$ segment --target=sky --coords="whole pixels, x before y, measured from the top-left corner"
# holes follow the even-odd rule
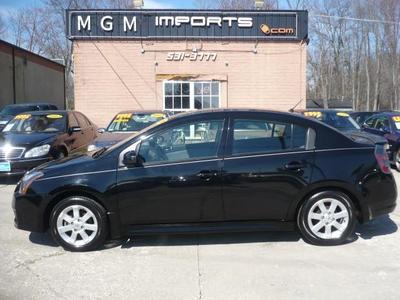
[[[195,0],[144,0],[145,8],[195,8]],[[17,9],[21,7],[28,6],[37,5],[35,4],[40,4],[41,0],[0,0],[0,12],[4,13],[11,9]]]

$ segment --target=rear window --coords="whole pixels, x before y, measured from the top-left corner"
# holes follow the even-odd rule
[[[287,123],[274,122],[263,120],[252,120],[238,119],[234,121],[232,154],[236,155],[254,153],[264,153],[305,149],[306,149],[307,132],[307,128],[298,125]]]

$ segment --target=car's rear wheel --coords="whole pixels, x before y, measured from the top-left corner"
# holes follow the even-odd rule
[[[324,191],[313,195],[306,200],[299,211],[297,221],[298,227],[304,239],[308,242],[318,245],[336,245],[345,243],[354,233],[356,223],[355,210],[353,203],[346,194],[338,191]]]
[[[70,197],[63,200],[55,206],[51,214],[50,221],[50,227],[52,235],[56,242],[61,245],[64,249],[71,251],[88,251],[96,249],[102,245],[103,245],[108,233],[108,226],[106,213],[103,207],[93,200],[85,197]]]

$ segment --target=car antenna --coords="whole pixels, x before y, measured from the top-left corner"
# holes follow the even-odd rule
[[[293,113],[296,108],[303,100],[304,99],[300,99],[300,101],[298,101],[295,105],[295,106],[290,109],[289,108],[289,112]]]

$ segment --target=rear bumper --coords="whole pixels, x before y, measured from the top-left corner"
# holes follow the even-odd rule
[[[364,180],[362,187],[362,192],[364,195],[364,202],[365,206],[363,212],[362,221],[365,222],[375,218],[382,215],[388,214],[394,211],[396,207],[397,195],[397,188],[395,180],[392,174],[383,174],[379,172],[368,175]]]
[[[19,176],[21,177],[28,171],[38,166],[51,160],[51,158],[47,157],[43,158],[31,159],[9,160],[11,161],[9,161],[11,165],[11,171],[9,172],[0,172],[0,178],[15,176],[15,177]]]

